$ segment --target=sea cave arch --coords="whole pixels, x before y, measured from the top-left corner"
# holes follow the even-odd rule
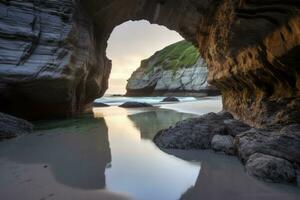
[[[115,27],[109,38],[106,52],[106,56],[112,61],[112,67],[109,79],[109,84],[108,89],[105,94],[110,95],[122,95],[127,94],[126,86],[128,85],[128,79],[133,76],[134,72],[141,67],[141,61],[152,57],[157,52],[168,46],[183,40],[183,39],[176,31],[172,31],[165,27],[155,24],[151,24],[145,20],[139,20],[137,21],[127,21]],[[145,88],[144,89],[144,95],[151,95],[152,93]],[[152,84],[151,80],[148,84]]]
[[[295,55],[299,53],[300,35],[299,1],[292,0],[287,4],[282,1],[270,1],[262,2],[258,1],[232,0],[217,1],[207,0],[200,1],[188,0],[166,0],[148,1],[133,0],[120,2],[114,1],[107,5],[107,9],[95,9],[95,19],[101,18],[99,26],[109,27],[110,32],[116,25],[128,20],[137,20],[144,19],[152,23],[159,24],[176,31],[185,39],[192,42],[197,47],[202,46],[199,50],[208,64],[209,73],[208,78],[209,82],[219,88],[222,92],[224,108],[229,111],[237,118],[255,126],[262,126],[272,124],[297,122],[299,118],[299,69],[297,69],[299,65]],[[110,16],[109,12],[118,8],[122,8],[122,14]],[[109,20],[105,21],[107,15]]]
[[[208,0],[103,0],[73,1],[69,0],[45,2],[25,0],[21,3],[17,1],[5,1],[0,3],[1,13],[0,21],[6,25],[2,27],[0,36],[2,47],[0,51],[1,58],[0,69],[0,90],[1,98],[0,105],[1,111],[29,118],[39,118],[53,116],[69,116],[82,112],[95,98],[103,95],[107,88],[107,82],[111,67],[111,63],[105,53],[108,39],[114,27],[128,20],[147,20],[151,23],[159,24],[176,31],[196,46],[201,46],[201,54],[206,60],[209,70],[208,80],[222,91],[224,109],[228,110],[237,118],[255,126],[261,126],[270,124],[299,122],[300,111],[300,73],[298,56],[300,52],[300,13],[298,0],[272,0],[268,1],[246,0],[224,0],[220,1]],[[15,26],[11,26],[11,21],[21,21]],[[27,17],[17,17],[24,15],[25,6]]]

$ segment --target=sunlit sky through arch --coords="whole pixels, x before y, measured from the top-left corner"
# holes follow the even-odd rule
[[[150,24],[148,21],[143,20],[139,21],[129,21],[122,24],[116,27],[112,33],[108,41],[107,53],[107,57],[112,60],[112,69],[111,74],[109,80],[109,87],[106,94],[125,94],[127,81],[131,75],[140,65],[141,60],[145,59],[149,57],[159,50],[167,46],[183,39],[177,32],[169,30],[166,27],[154,24]]]

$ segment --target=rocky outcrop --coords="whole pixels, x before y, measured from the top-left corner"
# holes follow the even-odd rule
[[[6,0],[0,2],[1,17],[0,34],[1,45],[0,52],[1,59],[0,70],[0,90],[1,98],[0,105],[1,111],[32,117],[40,117],[61,115],[65,116],[78,113],[95,98],[102,95],[107,87],[107,80],[111,65],[105,54],[106,42],[115,26],[129,20],[139,20],[144,19],[154,23],[164,25],[170,29],[178,31],[187,41],[191,41],[195,46],[199,47],[201,55],[205,60],[208,66],[208,82],[220,89],[223,95],[224,108],[230,112],[237,118],[254,126],[262,126],[279,123],[283,124],[300,122],[299,63],[298,57],[300,50],[300,16],[298,0],[269,0],[265,1],[251,0],[135,0],[113,1],[101,0],[73,1],[69,0],[57,1]]]
[[[131,96],[140,96],[163,95],[175,94],[178,95],[190,94],[195,93],[194,95],[215,95],[219,94],[217,89],[207,83],[207,78],[208,72],[207,67],[203,59],[199,55],[198,50],[190,43],[185,41],[181,41],[164,48],[149,58],[141,62],[141,66],[133,73],[128,81],[126,88],[127,92],[126,95]]]
[[[250,129],[251,127],[243,123],[233,119],[233,117],[228,113],[221,113],[215,114],[217,113],[209,113],[204,115],[197,118],[193,118],[178,122],[173,126],[167,129],[164,129],[158,132],[153,141],[161,148],[184,149],[210,149],[212,140],[215,135],[236,135],[229,130],[235,129],[234,127],[236,126],[241,130],[245,131]]]
[[[126,102],[120,105],[119,107],[126,108],[134,108],[149,107],[154,107],[150,104],[141,102],[137,102],[129,101],[131,102]]]
[[[109,107],[110,105],[104,103],[98,102],[93,102],[92,106],[95,107]]]
[[[169,97],[164,98],[162,101],[163,102],[179,102],[180,100],[178,98],[169,96]]]
[[[160,130],[154,138],[154,142],[161,148],[166,149],[211,149],[231,155],[237,155],[242,162],[246,165],[246,169],[249,174],[269,182],[273,182],[296,183],[296,170],[300,169],[300,124],[292,124],[284,126],[271,126],[263,128],[253,128],[233,118],[229,113],[222,112],[220,113],[210,113],[196,118],[188,119],[181,121],[166,129]]]
[[[95,97],[103,94],[107,86],[107,81],[110,69],[109,61],[101,53],[101,49],[105,51],[105,46],[101,47],[101,39],[95,33],[96,29],[92,21],[87,16],[84,10],[77,1],[65,0],[44,1],[18,0],[12,0],[10,1],[0,1],[0,110],[9,113],[19,116],[36,119],[46,117],[69,116],[76,114],[85,110],[85,106],[91,103]]]
[[[28,134],[33,132],[33,125],[30,123],[22,119],[18,118],[2,113],[0,113],[0,141],[6,139],[8,139],[23,135]]]

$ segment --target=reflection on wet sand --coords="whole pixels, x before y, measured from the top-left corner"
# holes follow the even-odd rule
[[[209,151],[189,151],[189,152],[177,150],[169,150],[167,152],[180,158],[187,160],[201,161],[201,171],[197,179],[195,186],[188,189],[181,197],[182,200],[207,199],[214,200],[222,199],[239,200],[291,200],[295,200],[299,199],[300,189],[293,186],[278,184],[267,184],[251,177],[246,174],[242,165],[236,157],[219,154]]]
[[[111,167],[106,169],[106,188],[110,191],[114,191],[122,193],[129,193],[135,199],[151,200],[156,199],[163,199],[170,200],[180,198],[180,195],[189,188],[193,186],[200,170],[200,163],[188,162],[169,155],[159,150],[150,139],[156,134],[155,130],[170,126],[183,117],[182,114],[172,111],[158,110],[160,111],[153,111],[126,116],[122,115],[115,115],[105,117],[109,133],[109,141],[111,149],[112,158]],[[164,121],[161,117],[165,117]],[[154,124],[159,121],[161,123]]]
[[[157,130],[167,127],[189,115],[153,108],[146,110],[139,109],[125,110],[121,108],[114,108],[111,113],[107,110],[94,115],[103,117],[96,119],[90,116],[66,120],[47,121],[36,124],[37,131],[31,135],[3,142],[0,145],[0,199],[30,200],[35,199],[61,199],[65,200],[88,199],[174,199],[178,199],[183,192],[194,185],[200,169],[200,163],[188,162],[169,155],[159,150],[150,139],[155,135]]]
[[[187,118],[196,117],[196,115],[185,113],[181,113],[171,110],[163,109],[158,110],[150,111],[146,113],[144,112],[131,115],[128,115],[128,118],[133,122],[135,127],[139,130],[142,138],[148,139],[152,140],[157,132],[162,129],[168,128],[170,126],[181,120],[183,120]]]

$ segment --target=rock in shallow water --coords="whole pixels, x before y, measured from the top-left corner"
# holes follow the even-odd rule
[[[179,102],[179,99],[175,97],[167,97],[163,99],[162,102]]]
[[[19,136],[19,135],[28,134],[32,132],[33,130],[33,125],[29,122],[25,120],[5,114],[0,112],[0,141],[4,139],[8,139]]]
[[[225,111],[220,113],[209,113],[199,117],[177,122],[175,126],[159,131],[153,140],[160,148],[179,149],[206,149],[211,148],[217,151],[222,151],[228,154],[232,154],[237,153],[240,158],[246,166],[248,173],[263,180],[274,182],[282,182],[295,183],[295,169],[300,169],[300,124],[291,124],[283,127],[275,126],[257,129],[249,126],[232,118],[230,114]]]
[[[283,183],[283,182],[288,183],[296,183],[297,179],[297,177],[296,172],[291,163],[284,159],[268,155],[258,153],[254,153],[256,154],[251,155],[246,164],[246,167],[247,173],[258,178],[268,182]]]
[[[215,135],[212,139],[211,143],[212,149],[216,151],[220,151],[225,153],[227,154],[234,155],[235,153],[234,138],[232,136],[228,135]]]
[[[186,149],[206,149],[211,148],[211,144],[212,138],[216,135],[235,135],[231,132],[234,124],[242,125],[239,122],[233,123],[235,121],[230,114],[225,112],[217,113],[209,113],[204,115],[197,118],[188,119],[177,123],[172,127],[159,131],[157,135],[155,136],[154,141],[158,146],[163,148]],[[243,131],[249,130],[251,128],[245,124]],[[225,123],[226,120],[232,120],[232,123]]]
[[[147,107],[153,107],[151,104],[139,102],[126,102],[124,103],[118,107],[128,108],[132,108]]]
[[[109,107],[109,105],[104,103],[98,102],[93,102],[92,106],[93,104],[93,107]]]

